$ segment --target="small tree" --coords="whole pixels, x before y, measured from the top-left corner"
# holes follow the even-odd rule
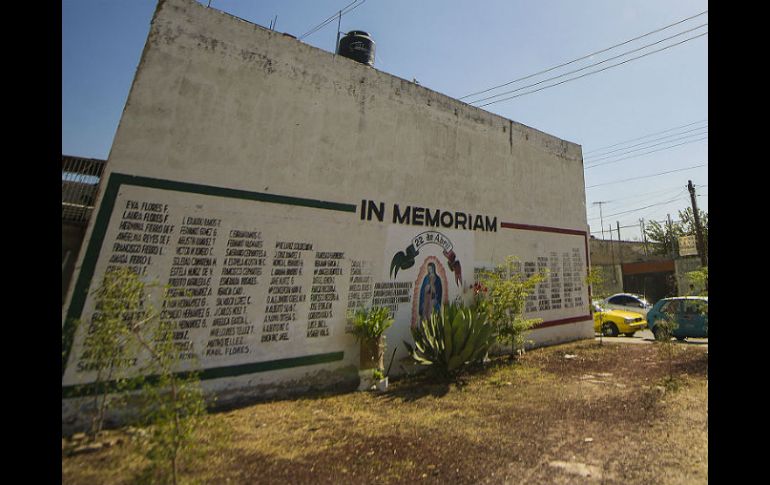
[[[129,392],[142,385],[140,395],[144,420],[150,428],[149,440],[143,444],[143,450],[151,464],[144,478],[153,483],[178,483],[180,456],[194,448],[193,434],[203,422],[206,412],[206,406],[197,371],[180,372],[179,349],[173,338],[174,322],[163,318],[151,305],[145,291],[151,286],[144,283],[135,272],[126,267],[106,271],[102,284],[94,291],[95,310],[84,341],[84,352],[81,358],[96,372],[95,382],[94,413],[90,430],[95,435],[101,428],[108,408],[115,403],[126,401]],[[149,358],[146,365],[137,370],[135,365],[143,350]],[[167,290],[162,297],[167,299]]]
[[[480,274],[478,285],[475,289],[477,297],[476,302],[477,310],[485,314],[488,322],[494,326],[498,342],[504,345],[510,345],[512,353],[511,358],[515,360],[517,352],[524,349],[526,333],[536,324],[540,323],[541,319],[527,319],[523,317],[527,297],[534,292],[538,284],[545,279],[545,274],[539,273],[526,278],[522,274],[517,267],[517,259],[509,255],[504,263],[500,265],[493,271],[484,271]]]
[[[600,299],[609,295],[609,292],[604,287],[606,278],[602,267],[590,267],[585,280],[586,284],[590,286],[592,296]],[[599,323],[600,335],[599,346],[603,345],[603,314],[599,313]],[[591,302],[591,308],[593,314],[593,302]]]
[[[668,373],[666,381],[666,386],[671,386],[675,385],[676,380],[674,376],[673,367],[673,362],[678,352],[678,347],[672,339],[674,336],[674,331],[679,327],[674,319],[663,314],[655,323],[654,334],[659,355],[666,361]]]
[[[109,409],[120,404],[123,400],[124,392],[136,387],[138,379],[129,377],[125,370],[134,363],[139,343],[133,338],[132,327],[137,319],[143,318],[143,306],[145,285],[140,281],[134,272],[127,268],[119,268],[107,271],[100,286],[94,290],[95,308],[83,343],[84,351],[81,358],[87,368],[95,370],[92,416],[89,433],[93,438],[102,430],[106,414]],[[78,319],[75,326],[81,326],[82,322]]]
[[[162,318],[158,318],[146,328],[134,327],[134,334],[141,346],[146,350],[150,357],[149,361],[143,372],[148,378],[142,390],[144,421],[151,431],[144,451],[151,464],[147,471],[147,478],[153,481],[159,479],[163,482],[178,483],[180,460],[183,454],[193,451],[196,447],[194,433],[204,422],[207,410],[199,375],[197,371],[180,372],[179,348],[173,337],[175,322]],[[163,297],[167,298],[167,290]]]

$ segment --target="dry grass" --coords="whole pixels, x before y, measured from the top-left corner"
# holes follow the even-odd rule
[[[516,365],[503,358],[452,381],[441,381],[426,375],[393,381],[387,393],[327,394],[291,400],[268,402],[210,416],[214,429],[228,430],[225,440],[209,431],[201,433],[201,456],[187,461],[182,468],[185,477],[203,483],[402,483],[421,481],[432,483],[529,483],[678,484],[707,483],[707,395],[708,389],[707,356],[703,349],[686,349],[677,355],[678,390],[662,387],[667,371],[653,345],[603,345],[581,342],[535,350],[526,354]],[[127,439],[123,444],[89,454],[62,455],[62,482],[81,485],[132,483],[147,463]]]

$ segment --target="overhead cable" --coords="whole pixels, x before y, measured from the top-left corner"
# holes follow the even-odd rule
[[[682,135],[696,131],[707,129],[707,126],[703,126],[682,132],[670,134],[662,137],[652,139],[647,141],[624,147],[608,151],[606,153],[592,157],[588,157],[590,161],[598,161],[605,158],[610,158],[618,155],[619,154],[611,155],[617,152],[637,147],[641,147],[639,150],[656,146],[670,142],[680,140],[678,139],[665,141],[655,145],[650,145],[646,147],[642,147],[644,145],[676,136]],[[696,134],[688,135],[689,137],[696,136],[700,136],[706,133],[698,133]],[[683,139],[688,137],[684,137]]]
[[[620,54],[601,61],[596,62],[580,68],[530,84],[521,87],[469,102],[469,104],[474,104],[508,94],[520,91],[553,80],[591,68],[622,57],[635,52],[639,51],[693,31],[708,25],[707,22],[696,27],[643,46]],[[624,63],[620,63],[608,67],[615,67]],[[668,47],[672,47],[679,44],[674,44]],[[660,52],[657,50],[650,53]],[[600,70],[594,72],[602,72]],[[578,79],[579,77],[573,78]],[[638,59],[636,58],[630,60]]]
[[[307,32],[297,39],[302,40],[312,34],[320,30],[327,25],[331,23],[339,16],[344,15],[348,13],[362,5],[367,1],[365,0],[355,0],[319,24],[312,28]]]
[[[606,149],[611,148],[631,142],[635,141],[676,130],[705,122],[708,124],[708,119],[698,121],[675,127],[664,130],[635,138],[616,143],[612,145],[607,146],[598,148],[583,152],[584,156],[590,154],[597,152],[603,151]]]
[[[662,175],[672,173],[689,170],[693,169],[707,166],[709,164],[703,164],[675,170],[667,171],[649,175],[631,178],[598,184],[590,186],[586,186],[586,189],[591,188],[607,185],[618,183],[645,178],[648,178]]]
[[[583,168],[585,170],[599,166],[610,164],[626,160],[643,156],[654,153],[689,144],[694,143],[708,139],[708,136],[698,139],[658,149],[643,153],[637,154],[622,158],[606,162],[596,164]]]
[[[640,59],[645,57],[699,38],[708,34],[708,31],[681,41],[647,53],[626,60],[612,65],[571,78],[533,90],[498,100],[492,101],[486,104],[478,105],[478,107],[484,107],[490,105],[524,96],[576,80],[625,64],[632,61]],[[558,76],[551,79],[549,79],[505,93],[512,93],[528,87],[532,87],[537,84],[563,76]],[[498,94],[486,99],[490,99],[504,94]],[[480,102],[481,100],[472,102]]]
[[[677,25],[706,14],[708,10],[705,11],[652,31],[642,35],[612,46],[586,55],[581,57],[558,65],[530,75],[499,85],[477,92],[466,95],[459,98],[460,100],[488,92],[498,88],[502,87],[546,73],[557,69],[594,56],[594,55],[602,53],[632,42]]]

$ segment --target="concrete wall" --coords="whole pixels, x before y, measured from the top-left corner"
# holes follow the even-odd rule
[[[660,261],[668,259],[668,256],[654,254],[650,251],[645,250],[644,243],[633,241],[614,241],[591,238],[589,242],[591,261],[593,265],[606,265],[611,264],[616,265],[625,263],[629,263],[649,261]]]
[[[680,258],[675,261],[676,274],[678,293],[680,295],[687,295],[698,294],[705,289],[704,288],[693,285],[693,289],[690,288],[691,280],[687,277],[687,273],[701,269],[701,261],[699,257],[695,256],[696,257],[690,257]]]
[[[475,270],[493,267],[509,255],[519,256],[523,270],[551,269],[551,275],[531,300],[528,315],[545,320],[531,338],[543,344],[593,337],[585,277],[589,257],[581,147],[411,83],[187,0],[165,0],[159,4],[109,158],[105,180],[88,232],[89,244],[79,260],[77,279],[65,317],[89,316],[94,304],[86,293],[110,266],[131,265],[147,279],[200,291],[201,299],[186,301],[188,331],[179,343],[201,358],[206,388],[232,398],[357,379],[358,345],[345,330],[345,310],[356,305],[385,304],[393,309],[397,321],[388,333],[387,366],[396,347],[393,375],[400,372],[410,325],[418,318],[421,288],[432,262],[441,281],[442,303],[468,297]],[[83,335],[77,332],[63,377],[64,395],[74,395],[73,385],[91,382],[93,373],[78,371]],[[214,329],[232,328],[236,331],[226,343]],[[77,413],[77,406],[65,398],[63,414]]]

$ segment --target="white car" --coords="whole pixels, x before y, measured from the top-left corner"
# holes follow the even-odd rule
[[[609,309],[629,311],[641,314],[645,316],[652,306],[643,296],[627,293],[620,293],[611,296],[601,301],[602,306]]]

